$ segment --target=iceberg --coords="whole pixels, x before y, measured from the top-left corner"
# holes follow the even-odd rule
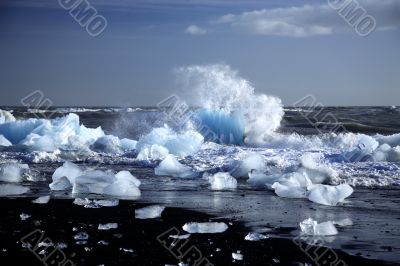
[[[110,172],[105,172],[98,170],[88,170],[81,175],[76,178],[73,187],[72,194],[89,194],[91,193],[96,194],[103,194],[104,189],[116,181],[115,175]]]
[[[80,125],[79,118],[76,114],[70,114],[64,117],[57,118],[50,120],[33,118],[25,120],[10,121],[5,123],[0,124],[0,135],[2,135],[10,142],[14,145],[17,144],[22,144],[28,146],[31,150],[40,151],[53,151],[59,148],[79,148],[93,144],[98,138],[104,136],[104,133],[101,128],[93,129],[87,128],[83,125]]]
[[[300,223],[300,227],[302,234],[306,235],[317,236],[331,236],[336,235],[339,233],[338,232],[332,221],[329,221],[318,224],[319,223],[311,218],[308,218]]]
[[[164,206],[154,205],[152,206],[150,206],[138,209],[135,210],[135,218],[138,219],[149,219],[160,218],[165,208]]]
[[[29,170],[29,166],[27,164],[9,163],[3,163],[5,164],[0,164],[0,181],[7,182],[21,182],[23,179],[23,173],[27,172]]]
[[[125,138],[120,140],[121,147],[123,151],[127,152],[135,150],[137,145],[137,141],[135,140],[133,140]]]
[[[192,178],[197,176],[197,173],[193,172],[190,167],[186,166],[182,164],[176,159],[174,155],[170,154],[171,155],[167,155],[165,159],[155,168],[155,174],[159,176],[167,176],[183,178]]]
[[[324,205],[332,206],[336,206],[338,203],[343,202],[345,198],[349,197],[353,192],[353,188],[347,184],[344,184],[336,186],[332,186],[317,184],[318,185],[313,185],[309,187],[308,199],[313,202]]]
[[[60,167],[56,169],[52,176],[52,179],[54,181],[50,184],[50,188],[55,187],[57,183],[65,184],[67,190],[69,188],[64,180],[67,179],[71,187],[75,182],[76,178],[81,175],[83,173],[81,169],[75,164],[67,161]],[[58,190],[63,190],[61,189],[55,189]],[[57,186],[60,187],[60,185]]]
[[[209,182],[211,185],[211,189],[214,190],[229,190],[236,189],[237,187],[237,180],[234,178],[228,173],[224,173],[220,172],[222,173],[218,173],[209,177]]]
[[[198,233],[202,233],[200,234],[207,233],[220,233],[225,232],[228,228],[228,227],[225,223],[221,222],[212,222],[200,223],[190,222],[192,223],[187,223],[182,227],[184,231],[185,231],[191,234]]]

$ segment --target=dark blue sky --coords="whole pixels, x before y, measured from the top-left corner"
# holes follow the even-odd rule
[[[185,65],[221,63],[228,64],[253,83],[257,91],[279,96],[287,106],[308,94],[313,94],[324,105],[400,105],[400,0],[358,0],[362,7],[377,20],[377,29],[367,37],[361,37],[324,1],[277,1],[179,0],[115,1],[95,0],[89,1],[107,20],[108,26],[100,36],[92,37],[54,0],[1,0],[0,5],[0,73],[1,105],[18,105],[22,97],[39,88],[56,105],[103,105],[134,106],[153,105],[176,90],[172,69]]]

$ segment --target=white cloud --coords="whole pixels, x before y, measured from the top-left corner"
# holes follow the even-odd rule
[[[327,35],[339,32],[351,30],[351,26],[346,21],[340,14],[340,9],[335,9],[327,3],[320,5],[307,5],[299,7],[291,7],[257,10],[243,13],[238,15],[228,14],[220,17],[217,21],[218,24],[226,24],[247,33],[258,35],[274,35],[279,36],[302,37],[317,35]],[[381,30],[394,29],[400,27],[400,1],[396,0],[360,0],[351,2],[367,11],[364,15],[370,15],[376,22],[376,29]],[[329,3],[344,3],[347,1],[341,0],[330,0]],[[351,8],[342,11],[345,16]],[[349,14],[352,17],[351,11]],[[354,19],[359,18],[355,16]]]
[[[185,33],[193,35],[205,35],[207,32],[208,31],[204,29],[195,25],[190,25],[192,26],[187,27],[185,31]]]

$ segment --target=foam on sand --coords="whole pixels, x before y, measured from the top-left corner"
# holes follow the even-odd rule
[[[237,187],[237,180],[234,178],[228,173],[222,173],[222,172],[213,175],[209,177],[209,182],[211,185],[211,189],[214,190],[229,190],[236,189]]]
[[[176,159],[174,155],[171,154],[166,156],[164,160],[155,168],[155,174],[159,176],[167,176],[183,178],[192,178],[197,176],[197,173],[193,172],[190,167],[186,166],[182,164]]]
[[[165,208],[164,206],[154,205],[152,206],[150,206],[135,210],[135,218],[140,219],[149,219],[160,218]]]
[[[197,233],[220,233],[225,232],[228,228],[228,227],[225,223],[221,222],[216,222],[200,223],[190,222],[192,223],[187,223],[182,227],[184,231],[185,231],[192,234]]]

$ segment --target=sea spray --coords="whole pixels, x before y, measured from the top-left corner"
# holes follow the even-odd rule
[[[175,69],[181,86],[185,89],[189,103],[195,106],[201,107],[199,114],[196,118],[201,121],[202,126],[206,126],[212,129],[219,127],[216,134],[221,136],[220,142],[241,144],[243,141],[247,144],[254,145],[265,143],[265,137],[269,135],[279,128],[284,113],[281,100],[278,98],[261,94],[255,94],[254,89],[248,81],[239,76],[237,71],[232,70],[230,66],[222,64],[217,64],[213,65],[196,65]],[[215,113],[213,116],[209,113]]]

